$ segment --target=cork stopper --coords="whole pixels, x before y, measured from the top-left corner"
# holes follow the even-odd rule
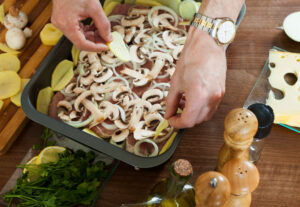
[[[242,108],[231,110],[225,119],[225,128],[224,137],[226,144],[234,148],[243,149],[244,149],[248,148],[251,144],[253,140],[253,138],[257,131],[258,127],[258,122],[256,117],[254,113],[249,110]]]
[[[222,174],[224,174],[228,179],[230,183],[231,187],[231,193],[235,195],[245,195],[254,191],[257,187],[259,183],[260,176],[258,170],[254,164],[247,160],[235,158],[226,163],[222,169]]]
[[[12,6],[11,8],[10,6],[9,13],[10,15],[14,17],[18,17],[19,16],[19,12],[20,10],[16,7]]]
[[[196,207],[220,207],[224,206],[230,195],[231,190],[229,181],[228,180],[225,176],[220,173],[211,171],[212,172],[207,172],[199,176],[196,182],[195,187],[195,195]]]
[[[185,177],[193,174],[193,170],[192,166],[190,162],[184,159],[177,159],[179,160],[175,161],[174,166],[174,172],[178,175],[182,177]]]

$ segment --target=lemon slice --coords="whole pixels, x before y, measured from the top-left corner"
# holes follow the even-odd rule
[[[186,0],[182,2],[179,6],[179,13],[181,17],[188,20],[192,20],[194,17],[195,13],[197,13],[199,9],[199,7],[197,3],[195,1],[191,0]]]
[[[4,103],[1,99],[0,102],[0,112],[2,108],[4,104]]]
[[[21,80],[17,73],[13,71],[4,71],[0,72],[0,99],[5,99],[15,95],[20,91],[21,87]]]
[[[53,24],[49,23],[47,24],[46,24],[40,33],[40,37],[43,44],[48,46],[52,46],[56,45],[58,41],[59,41],[63,34],[60,30],[56,28]]]
[[[1,22],[4,26],[4,19],[5,15],[4,8],[4,4],[1,4],[0,7],[0,24]]]
[[[21,97],[23,90],[29,81],[31,79],[21,79],[21,89],[18,94],[12,97],[11,98],[11,102],[15,104],[16,106],[20,107],[21,105]]]
[[[50,146],[43,149],[38,156],[36,160],[36,164],[38,165],[41,164],[45,164],[51,162],[57,162],[59,159],[58,153],[63,153],[66,149],[66,148],[59,146]]]
[[[70,82],[74,75],[73,69],[74,63],[68,60],[63,60],[57,65],[53,73],[52,72],[51,86],[53,90],[54,91],[58,91],[62,89]]]
[[[0,41],[0,50],[7,53],[11,54],[16,55],[20,53],[20,51],[17,51],[10,48],[4,43],[1,43]]]
[[[38,94],[36,107],[38,111],[46,115],[48,115],[48,111],[51,100],[52,100],[53,92],[50,86],[39,91],[39,94]]]
[[[126,46],[120,33],[116,32],[112,32],[113,40],[113,41],[107,44],[109,48],[115,56],[119,58],[121,61],[126,62],[130,61],[131,59],[129,51]]]
[[[166,128],[167,128],[168,124],[169,125],[168,121],[164,119],[164,121],[163,119],[157,127],[153,141],[154,140],[156,140],[156,139],[162,131]]]
[[[9,71],[7,70],[18,72],[21,66],[21,63],[17,56],[16,56],[12,54],[6,53],[2,53],[4,54],[0,54],[0,71]]]
[[[156,1],[152,0],[136,0],[136,4],[138,5],[153,6],[151,7],[156,6],[162,6],[162,4]]]
[[[26,163],[27,168],[24,168],[23,173],[24,173],[28,172],[27,179],[28,182],[32,182],[38,180],[40,177],[40,169],[36,163],[36,161],[38,157],[39,156],[36,156],[34,157]]]
[[[83,131],[87,133],[96,137],[100,138],[102,137],[100,137],[94,132],[90,129],[89,128],[85,128],[81,131]]]
[[[177,132],[174,132],[170,137],[166,143],[163,147],[161,151],[159,152],[159,156],[160,155],[167,151],[170,147],[174,141],[175,137],[177,136]]]

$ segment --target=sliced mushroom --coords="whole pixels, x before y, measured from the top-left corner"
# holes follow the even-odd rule
[[[86,89],[79,87],[77,87],[73,89],[73,92],[77,95],[81,94],[87,91],[86,90]]]
[[[92,70],[88,70],[80,79],[80,83],[85,86],[88,86],[92,84],[94,80],[94,76],[91,71]]]
[[[90,91],[86,91],[82,93],[81,93],[76,99],[74,103],[74,106],[75,110],[79,112],[83,110],[79,108],[81,107],[80,106],[83,101],[88,97],[92,95],[92,92]]]
[[[118,100],[123,99],[123,97],[129,94],[131,90],[131,89],[125,86],[122,86],[118,88],[113,92],[112,99],[114,101],[120,101]]]
[[[133,37],[136,32],[136,27],[134,26],[131,27],[125,30],[125,36],[124,40],[126,44],[127,43],[128,45],[129,41],[130,43]]]
[[[179,45],[181,46],[176,46],[172,52],[172,55],[175,60],[178,60],[179,59],[179,55],[182,51],[184,47],[184,45]]]
[[[171,36],[169,36],[170,32],[171,31],[164,31],[162,35],[164,42],[167,46],[167,47],[171,49],[175,49],[176,45],[173,44],[172,41],[173,40]]]
[[[76,87],[76,83],[71,83],[67,85],[65,89],[65,92],[68,93],[73,93],[74,88]]]
[[[139,49],[140,47],[137,45],[132,45],[130,48],[130,54],[132,61],[137,63],[141,64],[145,62],[145,58],[141,53]]]
[[[112,139],[115,143],[124,141],[128,136],[129,134],[129,130],[127,129],[123,129],[121,130],[117,130],[113,133],[112,138]]]
[[[156,126],[163,120],[163,117],[158,113],[151,113],[149,114],[144,117],[146,125],[149,127]]]
[[[121,34],[122,38],[126,37],[125,36],[125,28],[123,26],[119,25],[114,25],[116,26],[113,26],[112,30],[115,31],[116,31]]]
[[[93,96],[96,101],[102,101],[104,99],[104,95],[98,92],[97,87],[98,89],[98,85],[97,83],[93,83],[90,88],[91,93],[92,91]]]
[[[63,108],[65,111],[70,112],[72,109],[72,105],[69,101],[63,100],[59,102],[58,101],[57,107],[59,108]]]
[[[176,69],[173,67],[168,69],[167,68],[166,72],[169,73],[170,77],[172,77]]]
[[[113,73],[111,69],[105,68],[104,70],[94,75],[94,76],[93,80],[97,83],[101,83],[105,82],[114,75],[113,74]]]
[[[103,85],[101,85],[97,87],[97,91],[100,93],[108,93],[112,92],[121,86],[125,85],[121,83],[123,82],[110,82],[112,83],[107,83]]]
[[[177,27],[172,25],[168,20],[172,21],[173,23],[175,20],[174,16],[171,16],[173,15],[167,13],[163,13],[163,14],[158,15],[154,17],[153,18],[153,26],[156,28],[161,30],[165,29],[169,29],[175,31],[179,30],[178,29]]]
[[[79,54],[79,60],[82,64],[83,63],[88,61],[88,56],[89,52],[85,51],[81,51]]]
[[[142,121],[138,123],[135,131],[134,132],[134,138],[137,140],[141,140],[151,137],[155,136],[155,131],[145,129],[146,123],[143,121]]]
[[[128,16],[133,16],[144,15],[144,16],[148,15],[148,14],[150,10],[151,9],[143,9],[132,7],[131,9],[130,7],[128,14],[130,15]]]
[[[163,99],[164,96],[163,95],[162,91],[158,89],[152,89],[147,91],[143,94],[142,99],[150,102],[151,103],[157,102],[158,101],[162,99]]]
[[[88,100],[84,99],[82,102],[82,103],[87,110],[89,110],[94,117],[94,119],[91,125],[94,126],[98,124],[103,122],[106,119],[105,114],[106,113],[101,112],[94,103]]]
[[[137,26],[143,24],[145,20],[145,17],[142,15],[139,15],[135,16],[126,16],[121,19],[121,25],[125,27]]]
[[[121,120],[115,120],[114,123],[119,129],[127,129],[128,127],[128,123],[125,123]]]
[[[153,66],[150,73],[147,76],[147,77],[149,80],[153,80],[157,78],[155,77],[157,77],[164,66],[165,64],[165,59],[161,57],[157,57]]]
[[[150,29],[144,29],[142,30],[138,33],[134,39],[134,42],[137,44],[141,44],[141,41],[142,43],[145,39],[150,38],[150,35],[146,34],[152,30]]]
[[[154,113],[162,109],[162,108],[160,104],[155,104],[153,105],[152,105],[150,113]]]
[[[106,118],[108,118],[113,121],[118,119],[119,117],[119,109],[116,107],[117,106],[108,101],[102,101],[100,105],[99,104],[99,109],[104,112]]]
[[[71,120],[72,120],[76,118],[78,118],[77,112],[76,111],[72,111],[69,116]]]
[[[151,60],[152,59],[156,57],[162,58],[166,59],[169,63],[173,63],[173,58],[170,54],[161,52],[153,52],[150,56]]]
[[[109,64],[115,64],[118,60],[118,58],[114,57],[113,53],[111,51],[107,51],[102,53],[101,54],[101,60],[106,63]]]
[[[144,108],[142,104],[140,103],[138,103],[134,105],[133,112],[131,114],[131,120],[130,118],[128,129],[131,131],[129,132],[134,132],[138,123],[139,123],[143,115],[143,112]]]

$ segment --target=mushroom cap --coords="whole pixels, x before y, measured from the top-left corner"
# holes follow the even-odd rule
[[[128,129],[124,129],[122,130],[117,130],[113,133],[112,137],[112,141],[116,143],[123,141],[127,138],[129,134],[129,130]]]
[[[231,185],[231,193],[235,195],[245,195],[254,191],[257,187],[259,183],[260,176],[258,170],[254,164],[247,160],[236,158],[231,160],[225,164],[221,171],[228,179]]]
[[[212,171],[211,172],[207,172],[199,176],[195,184],[195,196],[196,206],[199,207],[219,207],[223,206],[228,199],[230,195],[231,189],[229,181],[225,176],[220,173]]]
[[[21,29],[17,28],[10,28],[12,29],[8,29],[7,33],[6,31],[5,39],[7,44],[11,49],[18,50],[24,47],[24,46],[26,42],[26,38],[23,31]]]
[[[28,19],[27,15],[23,12],[21,10],[17,16],[14,16],[8,13],[5,17],[4,21],[4,25],[7,29],[16,28],[22,29],[23,28],[27,25],[28,21]]]

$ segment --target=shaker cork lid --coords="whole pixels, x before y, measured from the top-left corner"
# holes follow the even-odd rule
[[[258,127],[258,121],[254,113],[249,110],[242,108],[237,108],[229,112],[225,119],[225,142],[230,145],[243,145],[243,144],[247,145],[247,148],[252,143],[254,135],[256,134]]]
[[[199,176],[196,182],[195,187],[195,195],[196,207],[221,207],[225,204],[228,199],[230,195],[231,190],[229,181],[228,180],[225,176],[220,173],[212,171],[211,172],[207,172]]]
[[[183,159],[179,159],[175,161],[174,166],[174,172],[178,175],[182,177],[184,177],[189,176],[193,174],[193,169],[191,163],[187,160]]]
[[[257,168],[254,164],[247,160],[236,158],[233,159],[226,163],[222,169],[221,173],[227,177],[230,183],[231,187],[231,193],[235,195],[245,195],[254,191],[257,187],[259,183],[260,176]]]

